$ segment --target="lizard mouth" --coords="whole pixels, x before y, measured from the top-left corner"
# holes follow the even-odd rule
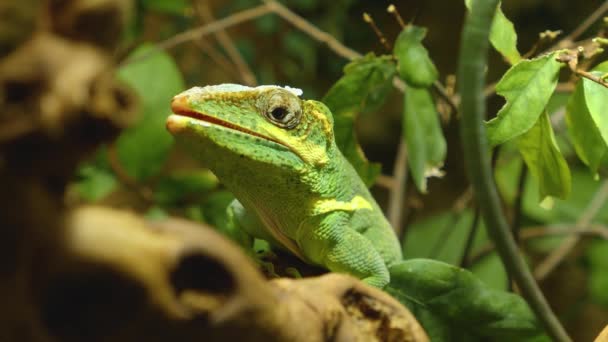
[[[191,118],[199,121],[203,121],[209,123],[224,127],[228,129],[237,131],[252,136],[278,144],[292,151],[294,150],[286,144],[278,140],[240,126],[200,112],[195,111],[189,108],[186,101],[187,97],[180,96],[173,99],[171,105],[172,112],[177,115]]]

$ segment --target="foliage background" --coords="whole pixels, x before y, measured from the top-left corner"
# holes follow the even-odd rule
[[[201,12],[206,8],[217,19],[260,4],[255,0],[214,1],[162,0],[139,0],[119,55],[141,56],[141,60],[127,61],[119,71],[119,76],[136,90],[141,100],[141,120],[125,133],[111,146],[107,146],[81,168],[72,193],[74,201],[99,202],[113,206],[133,208],[152,217],[162,217],[171,214],[207,222],[221,227],[224,207],[232,198],[200,164],[173,148],[172,139],[163,129],[171,96],[190,86],[234,82],[247,82],[231,64],[224,47],[210,35],[199,41],[190,41],[171,48],[165,53],[146,55],[153,43],[169,39],[178,33],[209,22]],[[227,31],[230,39],[259,84],[287,84],[304,89],[304,97],[320,99],[340,76],[347,61],[275,15],[269,14],[258,19],[232,27]],[[406,257],[430,257],[459,265],[474,216],[470,201],[462,199],[468,185],[463,166],[456,119],[441,118],[448,147],[444,178],[430,180],[428,194],[422,196],[410,183],[402,209],[405,214],[404,252]],[[541,284],[551,303],[575,340],[591,340],[608,319],[608,242],[588,238],[581,244],[561,267]],[[363,12],[370,13],[391,44],[401,29],[397,22],[386,12],[387,1],[323,0],[290,0],[283,3],[315,25],[358,52],[386,53],[371,29],[361,18]],[[406,20],[428,28],[425,44],[440,73],[440,81],[445,82],[446,75],[455,73],[460,31],[465,11],[463,1],[427,0],[394,2]],[[537,39],[538,33],[548,29],[569,32],[602,2],[598,0],[581,2],[541,0],[505,1],[503,11],[515,23],[521,52],[529,50]],[[529,177],[523,197],[523,227],[574,223],[587,206],[600,184],[578,160],[564,130],[557,140],[572,168],[573,190],[569,200],[556,202],[552,210],[547,210],[538,205],[537,186]],[[391,175],[401,135],[402,98],[395,93],[379,111],[358,117],[356,124],[359,139],[369,159],[382,164],[382,174]],[[521,163],[514,148],[505,146],[497,163],[497,176],[508,213],[513,217],[513,202]],[[505,289],[508,283],[498,257],[492,255],[472,264],[472,270],[494,288]],[[560,243],[562,237],[537,239],[527,246],[528,257],[534,262]],[[488,76],[490,82],[496,81],[509,67],[496,52],[492,52]],[[386,187],[375,186],[372,191],[385,208],[389,193]],[[495,113],[505,102],[500,96],[492,96],[488,113]],[[551,112],[562,111],[566,97],[554,96]],[[481,229],[475,240],[476,249],[481,249],[488,243]],[[601,209],[595,220],[599,224],[608,224],[608,211]]]

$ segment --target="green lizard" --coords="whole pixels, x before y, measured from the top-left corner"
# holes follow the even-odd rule
[[[267,240],[273,245],[286,249],[306,262],[324,267],[332,271],[351,274],[372,285],[382,288],[390,282],[389,267],[402,259],[400,245],[390,225],[359,176],[337,147],[334,138],[332,113],[322,102],[300,99],[301,91],[295,88],[272,86],[249,87],[233,84],[223,84],[214,86],[196,87],[174,96],[171,106],[174,114],[167,119],[167,129],[205,163],[238,200],[230,206],[236,221],[249,235]]]

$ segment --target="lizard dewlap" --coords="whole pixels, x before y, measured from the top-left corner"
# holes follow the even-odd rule
[[[167,128],[181,145],[203,161],[236,197],[230,208],[235,224],[249,235],[266,240],[276,247],[287,250],[308,263],[319,265],[333,271],[351,274],[374,286],[383,287],[390,281],[388,267],[402,259],[401,250],[395,234],[362,180],[337,147],[334,138],[332,113],[322,102],[301,99],[302,93],[300,89],[270,85],[255,87],[231,84],[209,86],[192,88],[175,96],[171,105],[174,114],[167,119]]]

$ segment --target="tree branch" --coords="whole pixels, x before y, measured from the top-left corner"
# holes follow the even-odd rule
[[[257,80],[241,54],[228,34],[225,29],[221,29],[213,33],[217,40],[226,52],[228,56],[237,69],[242,80],[246,85],[253,86],[257,84]],[[195,0],[198,11],[202,19],[207,22],[214,22],[215,20],[214,16],[208,4],[199,0]]]
[[[553,48],[563,48],[572,46],[573,42],[581,35],[594,23],[604,15],[604,13],[608,11],[608,0],[607,0],[594,11],[576,28],[569,34],[556,43]]]
[[[580,240],[580,236],[577,235],[571,236],[564,241],[537,266],[534,272],[536,279],[541,280],[551,273],[564,259],[572,250]],[[593,198],[577,222],[575,228],[579,230],[589,225],[592,220],[603,206],[608,198],[608,180],[605,180],[597,191]]]
[[[576,224],[560,224],[562,225],[542,226],[535,226],[526,228],[521,231],[520,238],[521,242],[525,242],[529,240],[551,236],[568,235],[575,235],[581,237],[585,236],[596,237],[606,240],[608,240],[608,227],[597,224],[591,224],[585,227],[577,228]],[[481,259],[487,256],[495,250],[494,244],[489,243],[489,244],[482,246],[470,259],[469,264],[471,265],[477,262]]]
[[[394,186],[390,190],[387,214],[389,221],[398,237],[402,237],[403,229],[404,205],[404,201],[406,190],[408,172],[407,153],[407,146],[403,138],[401,138],[395,160],[393,171]]]
[[[121,66],[142,60],[154,54],[168,49],[180,44],[197,39],[220,30],[251,20],[261,17],[272,12],[271,8],[267,4],[263,4],[256,7],[241,11],[211,23],[183,32],[172,37],[155,45],[154,49],[145,54],[124,60],[120,65]]]
[[[479,0],[473,2],[472,8],[467,15],[462,35],[458,64],[458,83],[461,94],[460,112],[462,116],[461,123],[461,137],[463,144],[465,162],[475,195],[485,220],[488,234],[494,242],[506,268],[513,277],[525,297],[550,336],[557,341],[570,341],[569,337],[548,304],[519,252],[503,213],[491,170],[487,138],[483,124],[486,107],[483,91],[489,44],[489,31],[498,0]]]

